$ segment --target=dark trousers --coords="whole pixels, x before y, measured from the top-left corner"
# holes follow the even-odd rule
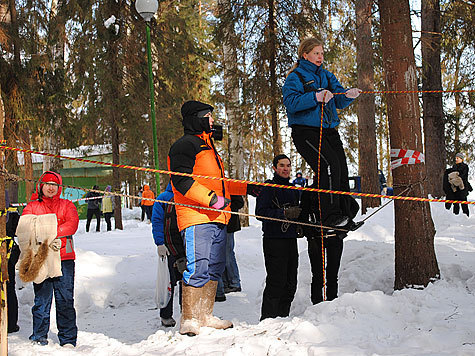
[[[179,272],[178,269],[174,266],[176,259],[173,255],[167,256],[168,264],[168,268],[170,277],[171,287],[171,297],[166,307],[160,309],[160,317],[166,319],[170,319],[173,315],[173,302],[174,290],[178,280],[179,282],[182,278],[182,276]],[[179,285],[179,303],[181,306],[181,296],[182,292],[181,283]]]
[[[104,217],[107,225],[107,231],[111,231],[111,219],[113,215],[113,212],[107,212],[109,213],[104,213]]]
[[[463,213],[469,216],[469,206],[466,204],[453,203],[453,213],[457,215],[459,214],[460,210],[460,205],[462,205],[462,209]],[[445,208],[450,210],[452,203],[445,203]],[[459,200],[467,200],[465,196],[465,199],[456,199]]]
[[[320,169],[319,188],[324,189],[343,191],[349,191],[348,168],[346,162],[346,157],[340,137],[336,129],[322,129],[322,135],[320,165]],[[320,129],[306,126],[297,126],[292,126],[292,138],[298,152],[311,167],[314,172],[318,172],[319,145]],[[319,195],[322,208],[322,221],[332,215],[348,215],[349,206],[348,208],[339,194],[322,194]]]
[[[7,293],[8,315],[8,331],[12,331],[17,325],[18,321],[18,301],[15,288],[16,284],[15,279],[15,266],[18,260],[20,254],[20,250],[18,245],[14,244],[11,251],[10,257],[8,261],[8,272],[9,280],[6,284]]]
[[[324,238],[324,244],[326,259],[326,266],[325,271],[327,291],[326,292],[327,300],[330,301],[338,297],[338,274],[343,248],[343,240],[337,237],[331,237],[327,238]],[[323,301],[323,266],[322,251],[321,238],[316,238],[312,239],[308,238],[308,252],[310,260],[312,274],[311,291],[311,300],[314,305]]]
[[[48,278],[40,284],[33,283],[35,297],[34,300],[34,305],[32,309],[33,321],[33,333],[30,337],[30,340],[38,341],[47,339],[50,325],[50,312],[53,295],[54,294],[56,309],[56,317],[58,332],[58,336],[61,346],[68,343],[76,345],[77,336],[76,313],[74,306],[74,284],[75,264],[74,260],[61,261],[62,271],[62,277]]]
[[[141,205],[141,221],[144,221],[146,213],[146,210],[144,205]]]
[[[93,217],[94,216],[96,216],[96,231],[99,232],[100,230],[100,225],[101,213],[100,209],[89,209],[88,208],[87,213],[86,232],[89,232],[90,224]]]
[[[148,220],[151,220],[152,217],[153,205],[147,206],[149,205],[142,205],[142,216],[141,220],[143,221],[146,213],[146,215]]]
[[[263,238],[263,247],[266,271],[267,272],[266,283],[263,296],[260,321],[266,318],[285,317],[289,315],[290,309],[297,287],[298,252],[297,245],[297,240],[294,238]]]

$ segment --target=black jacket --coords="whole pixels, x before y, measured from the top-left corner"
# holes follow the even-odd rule
[[[101,197],[101,198],[87,200],[88,208],[88,210],[93,210],[102,208],[101,207],[101,205],[102,199],[101,194],[94,192],[88,192],[85,196],[85,198]]]
[[[227,233],[233,233],[241,230],[239,215],[233,214],[232,214],[227,225]],[[244,205],[244,201],[242,196],[236,195],[232,195],[231,198],[231,210],[232,212],[236,212],[240,210]]]
[[[468,180],[468,175],[469,169],[467,164],[463,163],[456,164],[452,167],[445,170],[443,180],[443,189],[446,194],[446,198],[449,200],[464,200],[468,197],[469,192],[473,190]],[[459,172],[459,175],[462,180],[464,184],[464,189],[460,190],[459,188],[454,192],[448,180],[448,176],[451,172]]]
[[[297,190],[269,187],[265,186],[257,198],[256,203],[256,215],[261,216],[283,219],[285,218],[283,207],[295,206],[299,206],[299,194]],[[266,238],[297,238],[296,226],[295,224],[279,222],[263,219],[261,219],[262,223],[263,237]],[[286,179],[274,174],[274,178],[265,182],[283,185],[292,185],[287,177]]]

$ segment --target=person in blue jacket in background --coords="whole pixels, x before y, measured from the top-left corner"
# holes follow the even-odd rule
[[[167,258],[171,285],[171,294],[172,296],[166,307],[160,309],[160,316],[162,325],[166,327],[173,327],[177,324],[173,317],[173,302],[174,288],[177,282],[181,277],[175,265],[176,259],[173,255],[171,255],[164,243],[164,220],[166,207],[166,203],[155,202],[153,206],[152,215],[152,232],[154,241],[157,246],[157,251],[159,258]],[[172,189],[171,182],[167,186],[165,191],[155,199],[163,201],[170,201],[174,196]]]
[[[292,130],[292,138],[297,150],[314,171],[318,173],[319,148],[320,134],[322,134],[321,147],[319,188],[341,191],[349,191],[348,172],[344,150],[337,129],[340,122],[336,109],[343,109],[352,103],[354,99],[358,97],[361,90],[356,88],[345,90],[333,74],[323,68],[324,55],[323,44],[319,39],[311,37],[303,40],[300,44],[298,50],[298,60],[289,73],[282,89],[283,95],[283,102],[286,108],[288,123]],[[328,226],[339,227],[353,224],[350,218],[350,207],[346,200],[339,195],[333,194],[321,194],[322,218],[322,223]],[[323,107],[323,122],[321,125],[321,111]],[[337,93],[343,93],[340,95],[333,95]]]

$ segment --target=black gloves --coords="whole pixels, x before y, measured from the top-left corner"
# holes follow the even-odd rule
[[[263,187],[264,186],[252,184],[248,183],[250,184],[247,184],[247,191],[246,193],[255,197],[258,197]]]
[[[284,208],[284,214],[287,220],[297,220],[302,210],[299,206],[292,206],[290,207]]]

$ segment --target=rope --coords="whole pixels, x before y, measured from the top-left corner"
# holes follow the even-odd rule
[[[323,130],[323,121],[324,107],[326,92],[324,93],[321,110],[321,114],[319,136],[319,149],[317,153],[318,157],[317,174],[317,187],[320,188],[320,179],[321,157],[321,150]],[[325,257],[324,238],[323,229],[320,229],[321,233],[321,241],[322,263],[323,290],[323,301],[326,301],[326,278],[325,261]],[[322,221],[322,211],[321,206],[320,193],[318,193],[319,212],[320,224]]]
[[[217,209],[209,207],[200,206],[196,206],[188,204],[180,203],[152,198],[145,198],[137,196],[119,193],[102,191],[93,189],[79,187],[63,184],[58,184],[54,182],[48,182],[48,184],[53,185],[69,188],[76,189],[81,189],[88,192],[92,192],[101,193],[105,195],[124,197],[139,200],[145,200],[178,206],[182,206],[191,208],[196,209],[212,211],[219,212],[224,212],[230,214],[239,215],[249,217],[253,217],[260,220],[267,220],[298,225],[307,226],[313,228],[319,228],[335,230],[346,232],[349,232],[344,229],[335,228],[327,226],[282,219],[263,216],[251,214],[240,212],[236,212],[224,210]],[[4,171],[0,171],[0,175],[7,175],[11,178],[14,177],[18,180],[33,181],[33,180],[21,177]],[[329,234],[328,236],[337,236],[335,235]]]
[[[338,191],[315,188],[281,185],[272,183],[258,182],[221,177],[214,177],[189,173],[176,172],[164,170],[126,165],[120,165],[111,163],[58,155],[49,153],[11,147],[5,146],[0,140],[0,148],[21,152],[29,153],[64,159],[90,163],[114,167],[166,174],[171,175],[200,178],[214,180],[219,180],[240,183],[267,186],[275,188],[290,189],[322,193],[348,195],[362,197],[387,198],[397,200],[406,200],[426,202],[457,203],[462,204],[475,205],[475,201],[460,201],[456,200],[434,199],[415,197],[389,196],[380,194]]]

